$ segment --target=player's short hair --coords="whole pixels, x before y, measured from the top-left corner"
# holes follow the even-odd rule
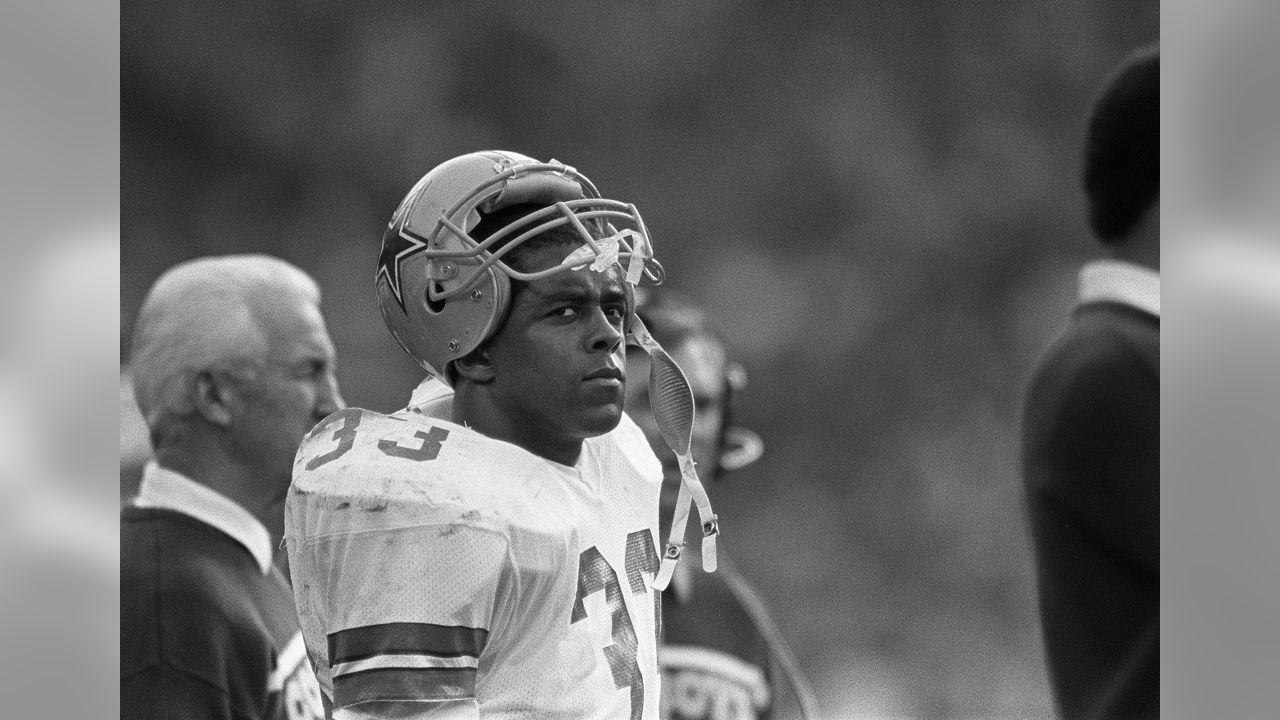
[[[568,223],[547,229],[528,239],[503,256],[503,261],[519,272],[532,273],[546,268],[532,266],[526,258],[533,252],[548,246],[562,246],[573,250],[583,245],[582,236]],[[471,232],[472,238],[481,243],[504,227],[548,206],[540,203],[521,203],[505,206],[483,216]],[[518,296],[527,286],[527,282],[511,278],[511,301],[508,305],[508,312]],[[495,243],[489,250],[496,252],[521,233],[516,232],[509,235]],[[604,237],[593,224],[584,225],[595,240]]]
[[[531,272],[542,269],[528,266],[526,258],[532,251],[551,245],[562,245],[576,248],[584,242],[571,225],[565,224],[548,229],[530,238],[502,257],[508,265],[521,272]],[[548,205],[537,203],[519,203],[502,207],[490,213],[484,214],[470,234],[476,240],[482,242],[501,229],[536,211],[544,209]],[[514,233],[497,242],[489,251],[497,251],[520,234]],[[513,294],[527,284],[513,278],[512,283]],[[593,232],[593,238],[599,238],[598,234],[588,227],[589,231]]]
[[[1107,244],[1120,243],[1136,227],[1159,198],[1159,145],[1160,76],[1158,46],[1152,45],[1134,52],[1111,74],[1094,104],[1089,119],[1085,144],[1083,181],[1088,201],[1090,226],[1098,239]]]
[[[173,419],[188,416],[194,409],[189,392],[191,378],[205,370],[218,370],[249,378],[263,363],[270,343],[262,319],[284,299],[299,298],[318,307],[321,293],[315,281],[302,270],[283,260],[262,254],[202,257],[178,264],[161,275],[144,300],[134,328],[130,363],[135,398],[153,437]]]

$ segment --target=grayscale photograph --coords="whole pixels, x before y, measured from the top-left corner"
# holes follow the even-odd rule
[[[151,720],[1122,720],[1274,717],[1280,605],[1280,211],[1280,4],[1263,0],[1105,2],[745,0],[594,2],[54,0],[0,9],[6,238],[0,297],[0,689],[6,717]]]
[[[284,3],[259,5],[129,1],[121,6],[121,397],[137,409],[121,458],[121,708],[123,717],[541,718],[1153,718],[1159,715],[1160,24],[1158,3]]]

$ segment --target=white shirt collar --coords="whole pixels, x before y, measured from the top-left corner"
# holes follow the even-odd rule
[[[1160,313],[1160,276],[1156,271],[1131,263],[1115,260],[1098,260],[1086,264],[1080,272],[1079,283],[1080,302],[1084,303],[1106,301],[1125,304],[1158,317]]]
[[[158,465],[154,460],[145,467],[138,497],[133,501],[138,507],[167,509],[183,513],[218,529],[242,544],[253,556],[264,575],[269,573],[273,556],[269,532],[260,521],[240,505],[220,493],[181,474]]]

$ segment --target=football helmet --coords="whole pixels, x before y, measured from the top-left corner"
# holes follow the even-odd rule
[[[593,183],[575,169],[555,160],[545,163],[511,151],[483,151],[452,158],[426,173],[399,204],[384,235],[375,280],[381,314],[392,334],[405,351],[429,373],[452,386],[449,364],[472,351],[501,328],[511,298],[510,279],[529,281],[589,264],[597,271],[621,261],[633,286],[645,275],[655,282],[663,280],[663,268],[654,258],[647,230],[634,205],[602,198]],[[583,244],[559,265],[531,273],[518,272],[501,258],[534,235],[564,224],[577,231]],[[480,241],[471,235],[483,216],[505,206],[534,202],[547,207],[515,220]]]

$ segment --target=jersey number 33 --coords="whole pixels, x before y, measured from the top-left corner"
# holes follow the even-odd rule
[[[581,553],[576,598],[569,623],[576,623],[587,617],[585,599],[592,594],[604,590],[605,604],[611,614],[612,644],[603,648],[616,688],[630,688],[631,720],[639,720],[643,714],[644,694],[644,682],[638,662],[639,640],[622,594],[623,590],[615,571],[596,547],[592,546]],[[661,637],[661,594],[649,588],[644,578],[645,573],[656,574],[660,565],[653,538],[648,528],[628,533],[625,556],[625,570],[627,578],[627,589],[633,596],[652,592],[654,604],[655,645]]]

